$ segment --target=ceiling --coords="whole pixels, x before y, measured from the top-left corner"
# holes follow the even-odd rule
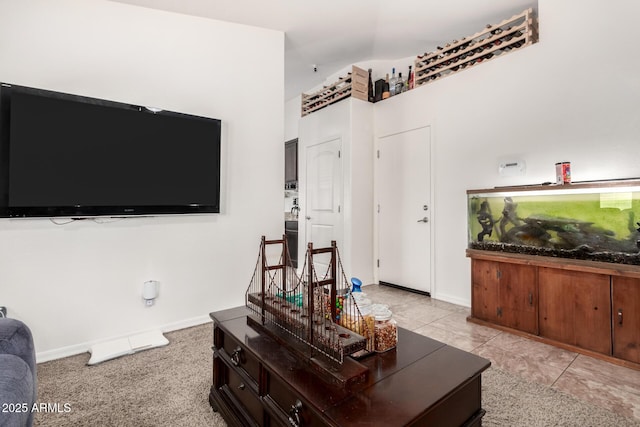
[[[483,29],[486,24],[495,24],[530,7],[537,8],[537,0],[326,0],[316,3],[305,0],[111,0],[133,5],[277,30],[285,32],[285,101],[323,83],[327,77],[354,63],[371,60],[389,60],[409,57],[433,50],[437,46],[475,33]]]

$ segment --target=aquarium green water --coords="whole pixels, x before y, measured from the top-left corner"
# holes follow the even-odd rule
[[[640,238],[640,187],[588,188],[565,188],[555,186],[544,190],[520,191],[493,190],[468,192],[468,227],[470,248],[596,260],[608,262],[639,264]]]

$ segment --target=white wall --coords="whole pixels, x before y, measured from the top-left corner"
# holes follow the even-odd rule
[[[345,263],[350,268],[346,271],[347,277],[356,276],[364,283],[371,283],[373,279],[374,252],[373,247],[374,214],[371,208],[374,200],[373,194],[374,186],[374,168],[373,125],[372,121],[374,105],[370,103],[352,98],[350,112],[350,129],[351,137],[349,146],[345,148],[343,156],[343,163],[349,166],[345,168],[345,199],[344,204],[345,230],[350,230],[345,241]]]
[[[155,328],[167,330],[207,321],[209,312],[242,304],[255,263],[261,235],[282,236],[284,148],[284,33],[158,11],[101,0],[0,0],[0,81],[161,108],[222,119],[223,127],[222,162],[222,212],[218,215],[136,218],[107,223],[84,221],[58,226],[45,219],[29,220],[0,219],[0,305],[7,305],[10,316],[25,321],[33,331],[39,361],[85,351],[91,343]],[[141,299],[142,283],[150,278],[160,281],[160,293],[155,305],[147,309]],[[248,63],[261,64],[259,80]]]
[[[340,223],[336,225],[332,239],[336,240],[347,279],[354,276],[359,278],[365,283],[370,283],[373,279],[373,214],[371,208],[373,201],[373,128],[372,124],[373,104],[355,99],[347,99],[306,116],[300,122],[299,149],[299,194],[300,210],[298,254],[299,258],[306,252],[308,224],[303,218],[309,214],[308,209],[311,204],[306,198],[306,161],[308,148],[314,145],[336,139],[340,139],[341,163],[341,183],[342,197]]]
[[[285,116],[285,141],[289,141],[298,137],[298,120],[301,114],[301,96],[299,95],[292,99],[285,102],[285,108],[284,112]]]
[[[573,181],[640,177],[640,78],[640,56],[634,53],[635,17],[640,11],[640,3],[633,0],[616,0],[608,2],[569,0],[539,0],[539,43],[460,72],[375,105],[375,115],[394,116],[395,131],[430,125],[432,130],[434,192],[432,201],[435,248],[435,281],[432,295],[437,298],[470,306],[470,266],[465,254],[467,244],[466,189],[554,181],[554,164],[559,161],[571,161]],[[526,176],[505,178],[498,175],[498,163],[512,158],[526,161]],[[376,134],[391,133],[394,129],[377,127]]]

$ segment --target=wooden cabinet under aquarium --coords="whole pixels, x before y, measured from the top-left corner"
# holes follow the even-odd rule
[[[534,303],[537,299],[536,284],[536,268],[531,266],[484,260],[478,260],[472,263],[473,290],[472,295],[473,299],[472,305],[476,310],[474,314],[477,318],[526,332],[537,334],[538,330],[538,321]]]
[[[614,276],[612,279],[612,313],[613,355],[618,358],[635,362],[640,364],[640,279],[632,277],[624,277]]]
[[[539,295],[539,309],[540,335],[555,340],[611,356],[611,330],[610,275],[547,267],[539,267],[539,279],[538,283]]]
[[[564,185],[510,187],[467,191],[469,241],[467,256],[471,258],[472,278],[472,307],[470,321],[513,331],[538,340],[635,368],[640,369],[640,209],[640,181],[627,180]]]

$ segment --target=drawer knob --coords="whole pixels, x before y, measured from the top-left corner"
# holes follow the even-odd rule
[[[231,361],[234,366],[239,366],[241,362],[241,356],[242,348],[238,346],[232,353],[231,357]]]
[[[302,409],[302,402],[298,399],[291,407],[289,413],[290,414],[289,419],[290,424],[294,427],[299,427],[301,424],[300,413]]]
[[[242,383],[238,386],[238,389],[243,390],[245,389],[245,385],[246,384]]]

